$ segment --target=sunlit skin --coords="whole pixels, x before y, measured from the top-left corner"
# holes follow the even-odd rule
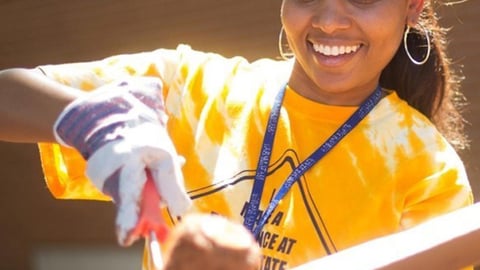
[[[414,26],[423,7],[423,0],[282,0],[281,19],[289,45],[295,55],[295,64],[288,84],[302,96],[322,103],[334,105],[358,105],[376,88],[382,70],[390,61],[401,44],[406,24]]]

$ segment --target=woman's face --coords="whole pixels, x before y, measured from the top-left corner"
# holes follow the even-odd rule
[[[291,87],[307,98],[330,104],[343,105],[357,105],[377,86],[381,72],[391,59],[397,50],[402,40],[404,28],[407,23],[414,25],[423,6],[423,0],[283,0],[281,12],[282,23],[290,46],[295,56],[295,65],[289,83]]]

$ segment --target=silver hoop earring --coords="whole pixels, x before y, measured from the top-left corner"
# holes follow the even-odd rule
[[[418,60],[414,59],[409,50],[408,45],[407,39],[410,32],[411,26],[407,25],[406,31],[405,29],[403,44],[404,42],[404,48],[407,55],[411,61],[412,62],[417,65],[421,65],[425,64],[428,60],[431,52],[431,44],[428,30],[422,25],[418,24],[424,33],[427,44],[425,57],[421,60]]]
[[[294,55],[292,51],[291,51],[287,41],[284,42],[284,30],[283,25],[280,30],[278,41],[278,48],[281,58],[285,60],[288,60],[294,57]]]

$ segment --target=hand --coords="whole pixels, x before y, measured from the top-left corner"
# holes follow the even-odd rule
[[[130,79],[106,85],[73,102],[67,106],[55,123],[54,132],[58,142],[77,149],[87,161],[87,175],[99,190],[111,196],[117,207],[116,223],[118,243],[125,246],[132,244],[139,236],[133,232],[137,225],[140,209],[139,205],[142,199],[142,191],[146,181],[146,168],[150,171],[158,192],[171,213],[176,216],[181,215],[188,209],[191,203],[184,189],[181,171],[181,160],[178,156],[165,127],[166,117],[161,96],[161,81],[154,78],[128,78]]]
[[[218,215],[196,214],[190,214],[183,217],[181,222],[172,229],[165,243],[165,264],[163,270],[173,270],[196,269],[210,270],[215,269],[242,270],[250,270],[259,269],[261,258],[261,250],[254,237],[242,224],[231,221]]]

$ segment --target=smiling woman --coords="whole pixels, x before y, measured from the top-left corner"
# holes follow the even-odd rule
[[[321,1],[293,1],[285,0],[282,6],[282,23],[289,39],[289,46],[297,57],[289,84],[305,97],[319,102],[334,103],[341,105],[357,105],[372,91],[379,82],[383,87],[396,90],[399,96],[432,120],[459,150],[467,146],[463,131],[463,120],[455,108],[460,104],[451,104],[456,100],[461,99],[458,89],[458,79],[455,74],[449,67],[449,60],[445,54],[445,30],[439,27],[433,7],[434,1],[380,1],[376,0],[362,1],[346,1],[334,6]]]
[[[415,23],[422,9],[422,1],[332,1],[338,3],[332,4],[327,1],[306,1],[284,0],[281,15],[284,28],[296,60],[289,84],[304,96],[318,102],[331,103],[341,105],[358,105],[377,86],[381,72],[390,61],[399,47],[405,25]],[[350,48],[350,53],[339,53],[342,48]]]
[[[463,163],[455,150],[465,146],[461,117],[454,102],[458,87],[443,46],[444,34],[437,25],[433,1],[413,0],[325,0],[283,0],[281,6],[281,22],[294,58],[281,60],[263,58],[250,62],[245,58],[200,51],[186,45],[143,52],[110,56],[96,61],[40,66],[34,69],[11,69],[0,72],[1,117],[0,126],[10,127],[0,134],[0,138],[11,141],[39,142],[42,166],[49,189],[56,198],[113,200],[117,209],[116,228],[119,244],[128,245],[142,236],[138,224],[146,172],[150,172],[157,192],[163,197],[166,208],[158,209],[168,226],[178,225],[179,217],[193,211],[224,216],[232,221],[244,224],[256,238],[262,251],[261,269],[292,268],[373,239],[409,229],[430,219],[472,204],[472,193]],[[20,109],[8,104],[29,104]]]

